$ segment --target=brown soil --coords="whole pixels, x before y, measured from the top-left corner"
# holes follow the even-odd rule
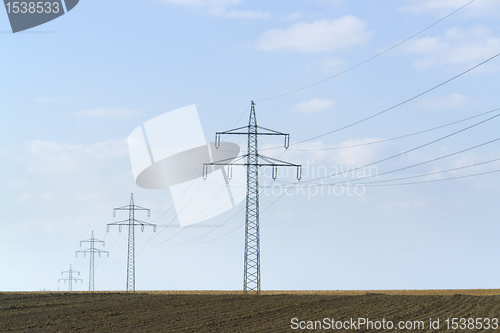
[[[158,291],[129,293],[107,292],[86,293],[82,292],[66,293],[62,292],[0,293],[0,332],[201,332],[304,332],[300,329],[292,330],[292,318],[307,321],[315,321],[330,318],[341,320],[368,318],[372,321],[390,320],[396,325],[401,321],[424,321],[426,328],[405,330],[394,329],[378,330],[359,327],[348,332],[500,332],[500,328],[487,330],[470,329],[458,330],[446,329],[445,318],[500,318],[500,290],[400,290],[392,291],[265,291],[259,296],[245,295],[240,292],[206,291],[200,292]],[[440,329],[429,329],[429,318],[440,319]],[[316,329],[307,332],[333,331]]]

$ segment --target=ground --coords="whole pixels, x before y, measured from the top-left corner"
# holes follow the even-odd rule
[[[500,290],[425,290],[419,291],[267,291],[258,296],[246,295],[241,292],[204,291],[200,292],[161,291],[128,293],[118,292],[0,292],[0,332],[306,332],[297,327],[317,327],[307,332],[332,331],[325,322],[331,323],[331,319],[342,322],[367,318],[375,325],[383,325],[383,320],[390,321],[396,326],[401,321],[408,325],[417,325],[420,320],[425,324],[424,329],[378,329],[358,326],[337,330],[343,332],[500,332],[500,323],[497,329],[493,318],[500,318]],[[467,323],[465,329],[447,329],[446,318],[453,319],[462,318],[475,320]],[[435,328],[430,328],[430,317],[434,322]],[[488,320],[483,318],[488,318],[490,328],[485,330]],[[439,329],[435,326],[439,318]]]

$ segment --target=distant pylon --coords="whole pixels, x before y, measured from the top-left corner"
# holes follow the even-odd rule
[[[73,273],[78,273],[79,276],[80,274],[80,272],[73,270],[71,265],[70,263],[70,268],[68,271],[64,271],[60,274],[62,275],[66,273],[68,274],[68,277],[66,278],[59,279],[58,282],[62,281],[67,282],[65,281],[69,281],[69,287],[68,291],[72,291],[72,284],[74,280],[76,284],[77,283],[79,279],[83,284],[83,280],[78,278],[74,278],[73,275]]]
[[[215,145],[217,149],[220,145],[221,135],[247,135],[248,139],[247,147],[248,151],[246,155],[232,161],[229,159],[204,164],[203,173],[205,179],[207,175],[207,167],[217,165],[228,165],[230,175],[232,165],[242,165],[247,167],[247,181],[246,204],[245,229],[244,277],[243,292],[254,292],[259,294],[261,290],[260,257],[259,211],[259,167],[264,166],[272,166],[272,178],[276,179],[278,166],[297,167],[297,179],[300,180],[302,167],[301,166],[258,154],[258,135],[280,135],[285,137],[284,146],[286,150],[289,146],[289,134],[283,133],[265,128],[257,125],[254,101],[251,101],[251,108],[249,120],[249,125],[222,132],[216,132]],[[246,163],[233,163],[246,157]],[[259,158],[266,162],[264,163],[259,162]]]
[[[76,255],[77,257],[79,252],[84,254],[84,257],[88,252],[90,255],[89,278],[89,291],[95,291],[94,268],[94,254],[97,253],[100,257],[102,253],[106,253],[109,258],[109,253],[110,252],[95,248],[95,243],[102,243],[103,247],[105,244],[105,242],[94,238],[94,233],[92,230],[91,237],[91,238],[87,240],[80,241],[80,248],[82,245],[82,243],[86,242],[90,243],[90,245],[89,249],[81,251],[76,251]]]
[[[150,214],[150,209],[134,205],[133,193],[132,193],[129,205],[113,209],[113,216],[116,216],[116,210],[125,210],[129,211],[129,219],[107,224],[107,231],[109,231],[109,226],[118,225],[120,233],[123,225],[128,226],[128,249],[127,272],[127,284],[126,291],[135,291],[135,226],[141,226],[141,231],[144,231],[144,226],[152,226],[155,233],[156,231],[156,225],[154,224],[141,221],[135,219],[135,210],[146,210],[149,218]]]

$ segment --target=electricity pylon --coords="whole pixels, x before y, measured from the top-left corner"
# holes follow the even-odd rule
[[[73,270],[71,265],[70,263],[70,268],[68,271],[64,271],[60,274],[62,275],[66,273],[68,274],[68,277],[66,278],[59,279],[58,282],[62,281],[67,282],[65,281],[69,281],[69,287],[68,291],[72,291],[72,284],[74,280],[76,284],[77,283],[79,279],[83,284],[83,280],[78,278],[74,278],[73,275],[73,273],[78,273],[79,276],[80,274],[80,272]]]
[[[89,291],[94,291],[95,289],[94,272],[94,254],[97,253],[100,257],[102,253],[106,253],[109,258],[109,253],[110,252],[95,248],[95,243],[102,243],[103,247],[105,244],[105,242],[94,238],[94,233],[92,230],[91,237],[91,238],[87,240],[80,241],[80,248],[82,245],[82,243],[86,242],[90,243],[90,247],[88,249],[81,251],[76,251],[76,256],[78,256],[78,252],[83,253],[83,254],[85,258],[86,253],[89,253],[90,258],[89,275]]]
[[[297,165],[269,157],[258,154],[258,135],[277,135],[284,136],[285,141],[284,144],[286,150],[289,146],[289,134],[283,133],[266,128],[257,125],[255,110],[255,103],[251,100],[251,108],[249,120],[249,125],[222,132],[216,132],[215,147],[220,148],[220,135],[247,135],[248,139],[248,149],[247,154],[235,159],[226,159],[209,163],[204,163],[203,175],[206,180],[208,166],[223,165],[228,165],[228,175],[233,174],[231,169],[233,165],[241,165],[247,167],[246,207],[245,224],[244,276],[243,289],[244,293],[251,292],[259,294],[261,290],[260,257],[259,211],[259,173],[258,168],[262,166],[268,166],[272,167],[272,178],[276,180],[277,174],[277,168],[281,166],[297,168],[297,179],[300,180],[302,169],[301,165]],[[236,163],[245,158],[247,163]],[[263,160],[265,163],[260,162],[259,159]]]
[[[129,205],[113,209],[113,216],[116,216],[116,210],[125,210],[129,211],[129,219],[107,224],[107,231],[109,231],[109,226],[118,225],[120,233],[123,225],[128,226],[128,249],[127,272],[127,284],[126,291],[135,291],[135,226],[141,226],[141,231],[144,232],[144,226],[152,226],[155,233],[156,231],[156,224],[154,224],[138,220],[135,219],[135,210],[146,210],[149,218],[150,214],[150,209],[134,205],[133,193],[132,193]]]

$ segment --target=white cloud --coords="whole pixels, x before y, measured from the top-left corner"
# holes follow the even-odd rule
[[[373,32],[366,32],[367,23],[351,15],[335,20],[330,21],[325,19],[318,20],[311,23],[299,22],[285,29],[273,29],[266,32],[261,36],[255,45],[259,49],[269,51],[290,50],[308,53],[325,51],[340,50],[344,50],[365,43]]]
[[[346,63],[341,58],[335,57],[325,57],[321,59],[310,65],[308,65],[308,68],[315,68],[328,73],[332,73],[336,74],[346,68]]]
[[[468,29],[454,28],[447,29],[443,35],[434,37],[427,37],[419,39],[409,44],[405,50],[409,53],[422,55],[413,64],[414,68],[418,70],[422,70],[437,66],[450,65],[464,65],[471,66],[481,62],[492,56],[500,51],[500,38],[493,37],[488,29],[480,27],[476,27]]]
[[[399,212],[403,211],[413,211],[418,210],[427,206],[427,202],[424,200],[391,200],[382,204],[379,209],[384,212],[389,213]]]
[[[223,7],[221,8],[216,7],[210,9],[209,13],[214,16],[229,18],[243,18],[262,19],[266,19],[270,17],[270,13],[261,11],[239,10],[229,10]]]
[[[301,12],[297,11],[297,12],[290,13],[284,16],[284,20],[287,21],[293,21],[299,19],[303,17],[303,14]]]
[[[29,184],[28,179],[24,178],[14,178],[16,179],[12,179],[8,182],[8,186],[12,187],[13,188],[20,188],[25,187]]]
[[[35,99],[35,102],[39,104],[60,104],[69,103],[74,101],[74,99],[66,97],[54,97],[42,96]]]
[[[191,6],[202,7],[224,7],[229,5],[233,5],[237,4],[241,2],[241,0],[162,0],[165,2],[171,3],[179,5]]]
[[[88,202],[93,202],[104,199],[103,198],[101,193],[86,191],[84,192],[79,192],[74,195],[74,197],[75,201],[79,203]]]
[[[134,115],[138,113],[137,111],[131,109],[121,108],[96,108],[92,109],[84,110],[73,113],[73,115],[79,117],[113,117],[111,118],[118,117],[122,117]]]
[[[17,195],[16,201],[19,203],[25,203],[33,199],[41,199],[47,201],[51,201],[55,198],[54,197],[53,193],[46,191],[44,192],[43,192],[39,195],[33,195],[32,193],[28,192],[22,194],[18,196]]]
[[[353,139],[344,141],[338,144],[339,147],[350,146],[355,146],[351,148],[334,150],[332,154],[337,165],[352,165],[356,167],[361,165],[365,165],[381,159],[386,156],[390,156],[389,151],[395,148],[391,145],[372,145],[356,146],[382,140],[381,138],[366,138],[364,139]],[[379,167],[375,165],[374,167]]]
[[[306,114],[319,112],[324,111],[328,109],[330,109],[336,105],[336,102],[332,100],[324,99],[312,99],[306,102],[301,102],[294,106],[293,109],[294,110],[301,113],[306,113]]]
[[[344,0],[308,0],[308,2],[316,2],[320,4],[334,5],[337,6],[342,4],[346,1]]]
[[[78,144],[80,145],[74,145],[66,143],[60,143],[51,141],[35,140],[26,143],[23,151],[25,155],[27,170],[32,173],[55,173],[80,171],[86,169],[90,163],[95,163],[99,160],[113,159],[128,156],[128,149],[124,140],[116,140],[88,145]]]
[[[46,192],[42,192],[39,197],[44,200],[52,201],[54,198],[54,194],[52,192],[44,191]]]
[[[17,202],[20,203],[25,203],[32,197],[31,193],[27,192],[29,193],[23,193],[23,194],[18,196],[17,198]]]
[[[424,98],[420,103],[420,106],[424,109],[430,111],[440,111],[453,110],[463,108],[467,106],[472,105],[477,103],[475,100],[471,99],[466,96],[454,93],[450,94],[450,95],[434,97],[434,96]]]
[[[439,15],[446,15],[463,6],[470,2],[472,0],[406,0],[407,5],[401,8],[402,11],[409,12],[413,14],[432,13]],[[464,12],[469,15],[478,16],[497,14],[500,7],[500,2],[497,0],[480,0],[473,3],[464,8]]]
[[[38,210],[45,217],[53,219],[58,226],[74,226],[75,221],[67,219],[69,213],[81,216],[91,215],[96,211],[108,210],[119,199],[127,200],[127,194],[136,189],[134,179],[130,167],[127,144],[125,139],[90,144],[72,144],[50,141],[39,140],[26,142],[23,146],[14,148],[9,158],[13,163],[9,178],[16,180],[13,185],[29,183],[29,187],[16,187],[12,188],[14,203],[19,205],[18,210],[24,204],[29,203],[32,210],[26,212],[25,216],[33,216],[28,223],[32,226],[39,225],[36,218]]]
[[[16,226],[26,220],[26,229],[32,232],[50,232],[39,219],[40,217],[52,221],[55,227],[72,232],[83,231],[90,233],[91,225],[97,225],[102,232],[106,223],[111,222],[112,208],[125,205],[133,191],[138,204],[153,209],[153,214],[161,215],[171,204],[168,191],[154,191],[139,188],[136,184],[132,173],[126,138],[89,144],[74,144],[42,140],[30,141],[20,146],[13,147],[7,157],[11,168],[4,177],[8,180],[16,180],[15,184],[27,184],[27,187],[10,189],[12,195],[8,197],[13,210],[24,210],[20,221],[16,222]],[[174,211],[170,218],[176,217]],[[122,219],[119,214],[116,219]],[[29,209],[25,209],[29,203]]]
[[[221,17],[232,18],[254,18],[261,19],[270,18],[270,13],[263,11],[239,10],[233,10],[227,9],[227,7],[236,5],[242,2],[241,0],[162,0],[164,2],[206,10],[210,15]]]

